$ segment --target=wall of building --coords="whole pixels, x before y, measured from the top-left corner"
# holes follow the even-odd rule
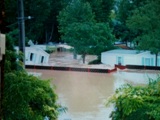
[[[114,66],[116,62],[116,56],[114,55],[103,53],[101,55],[101,61],[102,63],[107,65]]]
[[[27,50],[26,48],[26,52],[25,56],[26,60],[26,64],[32,65],[31,64],[33,65],[38,64],[47,64],[49,60],[49,54],[44,51],[40,49],[36,49],[28,48]]]
[[[138,54],[125,54],[109,53],[105,52],[101,54],[101,62],[104,64],[114,66],[115,64],[119,65],[117,64],[122,65],[140,65],[151,66],[155,66],[155,55],[151,54],[149,53],[151,52],[146,52]],[[160,66],[160,56],[158,56],[158,66]]]

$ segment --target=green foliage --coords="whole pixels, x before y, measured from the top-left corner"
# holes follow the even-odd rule
[[[63,37],[62,38],[69,44],[75,48],[77,53],[84,55],[88,54],[92,54],[93,53],[97,55],[100,55],[101,52],[107,50],[111,50],[109,49],[113,48],[112,42],[114,41],[114,37],[112,36],[111,31],[108,26],[107,24],[101,23],[90,24],[88,23],[73,23],[75,24],[71,24],[70,27],[68,27],[67,31]]]
[[[16,22],[17,24],[17,19],[18,15],[17,6],[18,8],[17,3],[17,1],[15,0],[14,1],[10,0],[6,0],[4,1],[5,3],[5,8],[6,22],[11,23],[12,24]],[[15,12],[16,10],[17,12]]]
[[[113,36],[112,31],[107,23],[95,23],[93,27],[93,31],[94,30],[91,38],[93,42],[94,41],[97,43],[93,45],[92,48],[92,52],[95,52],[93,53],[99,56],[101,55],[101,52],[109,50],[114,49],[113,42],[114,44],[115,39],[114,34]]]
[[[122,1],[117,1],[116,3],[116,7],[119,9],[114,11],[116,11],[116,17],[113,21],[114,33],[117,39],[125,42],[129,41],[132,42],[134,38],[138,35],[138,33],[131,30],[130,29],[126,24],[127,19],[131,16],[133,15],[133,11],[137,8],[143,6],[143,2],[144,4],[145,0],[131,0],[133,1],[127,0],[120,0]]]
[[[65,8],[61,11],[60,12],[58,17],[59,27],[59,32],[63,34],[62,35],[66,32],[66,28],[70,26],[70,24],[74,23],[78,23],[93,22],[94,20],[94,13],[93,15],[91,7],[89,3],[84,3],[79,0],[75,0],[77,1],[74,1],[67,5],[66,8]]]
[[[56,103],[57,99],[57,95],[55,93],[53,88],[50,84],[50,82],[46,80],[42,80],[39,78],[29,75],[28,74],[23,68],[19,60],[23,55],[16,52],[13,47],[14,46],[12,38],[10,35],[7,35],[6,42],[6,49],[7,47],[5,58],[5,72],[3,96],[3,102],[2,106],[3,110],[3,119],[8,120],[44,120],[45,115],[46,116],[50,118],[50,120],[56,120],[60,111],[64,111],[67,109],[62,107]]]
[[[85,23],[74,23],[69,26],[71,27],[68,27],[66,32],[64,36],[61,38],[65,38],[63,39],[72,46],[74,46],[76,50],[79,54],[87,54],[90,48],[89,46],[95,44],[93,40],[93,43],[91,38],[93,33],[92,29],[94,28],[92,28],[93,24]],[[86,33],[87,30],[87,35]]]
[[[5,71],[6,73],[15,71],[19,70],[23,70],[22,65],[24,64],[22,62],[17,60],[17,59],[21,59],[23,56],[23,54],[17,54],[17,53],[10,50],[6,50],[5,61]]]
[[[110,98],[107,104],[107,105],[112,103],[113,104],[114,104],[115,109],[111,114],[111,118],[114,120],[135,120],[136,117],[136,120],[159,120],[160,118],[160,97],[160,78],[156,79],[158,80],[151,80],[149,84],[145,86],[134,86],[127,84],[116,90],[115,94]]]
[[[156,13],[160,12],[160,1],[158,0],[152,0],[154,1],[148,0],[145,5],[134,10],[134,12],[133,16],[130,17],[127,22],[128,27],[134,31],[135,32],[140,33],[135,39],[135,41],[139,43],[137,47],[139,49],[144,50],[148,50],[157,55],[159,53],[160,49],[159,45],[160,43],[160,35],[159,37],[160,31],[160,23],[159,18],[160,20],[160,15]],[[157,66],[157,61],[156,64]]]
[[[24,56],[23,55],[22,53],[19,54],[15,51],[14,46],[14,40],[16,40],[12,38],[14,37],[9,34],[7,34],[6,39],[6,47],[5,62],[5,73],[11,72],[19,70],[23,70],[22,65],[24,64],[20,61],[17,60],[20,59]]]
[[[86,3],[81,2],[81,0],[77,0],[70,3],[66,8],[61,11],[58,17],[59,25],[59,31],[61,34],[61,38],[70,45],[73,46],[76,52],[82,54],[83,62],[85,62],[85,56],[88,52],[90,48],[88,47],[91,46],[92,46],[93,42],[91,42],[92,32],[93,31],[92,28],[94,20],[94,15],[92,12],[92,10],[90,4],[86,2]],[[88,31],[87,35],[86,32],[86,31]]]
[[[13,73],[9,73],[5,74],[4,100],[3,102],[4,108],[5,106],[4,116],[6,120],[43,120],[45,116],[48,116],[51,120],[55,120],[57,118],[58,114],[57,108],[59,108],[59,105],[56,104],[57,97],[55,93],[53,91],[51,87],[49,87],[50,85],[49,81],[43,81],[36,77],[28,75],[27,73],[23,72],[11,72]]]
[[[85,59],[85,55],[89,54],[93,54],[93,53],[99,56],[102,51],[111,49],[113,45],[112,44],[114,40],[111,29],[110,29],[108,24],[106,23],[96,23],[95,16],[92,11],[92,9],[89,3],[87,2],[83,2],[79,0],[78,1],[74,1],[69,4],[65,9],[61,11],[58,17],[59,23],[59,30],[62,35],[61,38],[70,45],[74,47],[74,48],[77,53],[82,55],[83,61],[84,63]]]
[[[105,22],[105,23],[110,21],[110,17],[111,11],[113,8],[114,4],[114,0],[81,0],[84,2],[89,2],[91,6],[93,13],[95,13],[95,20],[98,22]]]
[[[28,16],[28,15],[34,17],[34,18],[30,20],[26,20],[26,36],[27,36],[34,41],[34,40],[41,39],[42,35],[43,35],[43,31],[44,23],[47,19],[48,18],[51,11],[52,5],[51,7],[51,2],[53,1],[47,0],[37,0],[31,1],[33,0],[26,0],[28,1],[24,1],[25,15]]]
[[[13,29],[15,30],[11,31],[7,34],[10,38],[11,39],[12,39],[13,44],[17,46],[18,46],[19,36],[19,30],[17,29]]]
[[[49,37],[50,35],[53,40],[52,36],[58,36],[57,23],[56,17],[58,14],[58,13],[62,8],[61,2],[64,0],[58,0],[60,1],[54,0],[33,0],[35,1],[29,0],[24,0],[24,10],[26,33],[26,37],[33,40],[34,41],[38,41],[38,43],[43,42],[45,42],[41,40],[46,38],[44,37]],[[18,10],[17,1],[7,0],[5,0],[5,15],[6,17],[5,22],[9,25],[8,27],[9,29],[7,30],[11,31],[18,28],[18,23],[17,19],[18,15]],[[32,15],[33,19],[29,20],[28,21],[27,17]],[[48,32],[51,31],[53,32]],[[53,29],[55,30],[52,30]]]
[[[118,6],[119,10],[117,16],[118,20],[125,24],[127,19],[129,19],[127,18],[133,15],[133,11],[139,7],[143,6],[143,5],[146,0],[132,0],[134,1],[126,0],[121,0]]]

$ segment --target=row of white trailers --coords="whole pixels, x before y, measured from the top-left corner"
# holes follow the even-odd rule
[[[149,51],[145,51],[129,50],[120,49],[116,49],[114,50],[103,52],[101,54],[101,61],[102,63],[107,65],[114,66],[115,64],[120,65],[138,65],[151,66],[155,66],[156,57],[155,54],[151,54]],[[158,56],[157,62],[157,66],[160,66],[160,56]]]

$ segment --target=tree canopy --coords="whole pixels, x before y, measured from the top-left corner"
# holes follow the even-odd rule
[[[81,54],[83,58],[83,63],[85,60],[85,56],[90,53],[93,53],[99,55],[102,51],[111,49],[113,46],[114,36],[113,38],[112,32],[109,26],[106,22],[104,23],[97,23],[95,19],[95,15],[92,10],[91,4],[87,2],[83,2],[79,0],[78,0],[70,3],[66,8],[61,11],[58,17],[59,25],[59,30],[61,34],[61,39],[63,40],[72,46],[73,46],[77,53]]]
[[[84,3],[79,0],[75,1],[74,1],[70,3],[61,11],[60,12],[58,16],[59,28],[60,33],[62,33],[62,36],[66,31],[67,27],[71,26],[70,25],[70,24],[75,23],[81,23],[92,22],[96,21],[94,19],[95,16],[89,3],[85,2],[87,3]]]
[[[146,0],[119,0],[121,1],[116,1],[115,5],[115,9],[114,9],[116,14],[116,18],[113,21],[114,33],[117,39],[124,42],[132,42],[134,38],[139,34],[135,32],[134,32],[131,30],[130,29],[126,24],[127,19],[131,16],[133,15],[133,11],[139,7],[143,6],[143,5]]]
[[[160,12],[160,1],[158,0],[150,0],[146,2],[146,4],[142,7],[140,7],[134,10],[133,16],[130,16],[128,20],[127,19],[127,24],[129,28],[133,30],[135,32],[140,34],[134,39],[134,40],[138,42],[138,44],[137,48],[143,50],[147,50],[152,51],[150,52],[156,55],[155,61],[156,59],[155,65],[157,65],[157,56],[160,50],[159,43],[160,45],[160,35],[159,37],[160,31],[160,15],[156,13]]]
[[[56,17],[61,9],[62,9],[62,5],[64,7],[66,5],[63,5],[65,2],[67,5],[67,2],[63,0],[55,1],[57,0],[36,0],[32,1],[30,0],[26,0],[28,1],[24,1],[24,12],[25,18],[26,36],[28,39],[32,39],[34,41],[38,41],[38,43],[42,43],[51,41],[55,41],[57,42],[59,40],[58,25]],[[13,30],[18,28],[18,19],[17,21],[18,13],[18,8],[17,1],[5,0],[5,14],[6,18],[5,21],[7,24],[8,31],[5,32],[9,32]],[[28,20],[27,19],[28,16],[34,17],[32,19]],[[62,4],[63,1],[64,3]]]
[[[50,86],[50,83],[46,81],[43,81],[36,77],[28,75],[27,73],[23,72],[14,72],[6,74],[5,75],[5,79],[4,96],[3,100],[4,112],[4,116],[3,117],[7,120],[33,120],[44,120],[45,115],[46,116],[50,118],[51,120],[55,120],[57,117],[59,113],[57,109],[59,108],[58,104],[56,104],[57,97],[53,90]]]
[[[93,13],[95,13],[95,20],[98,22],[105,22],[105,23],[110,21],[110,16],[112,8],[113,9],[115,1],[113,0],[81,0],[84,2],[89,2],[91,6]]]

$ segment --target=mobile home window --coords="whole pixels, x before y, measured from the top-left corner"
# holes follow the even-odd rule
[[[34,60],[33,59],[33,53],[31,53],[30,56],[30,61]]]
[[[154,64],[153,58],[143,58],[142,62],[143,64],[144,65],[149,66],[153,66]]]
[[[150,58],[145,58],[145,64],[149,66],[150,66]]]
[[[122,57],[118,57],[118,65],[122,65]]]
[[[42,56],[41,58],[41,62],[42,64],[44,60],[44,56]]]

